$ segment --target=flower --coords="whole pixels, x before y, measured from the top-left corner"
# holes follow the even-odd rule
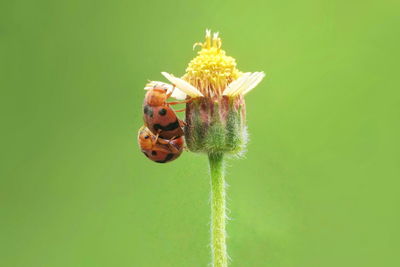
[[[190,61],[186,70],[186,74],[179,78],[167,72],[162,72],[162,75],[177,87],[174,92],[177,99],[191,99],[186,108],[186,119],[185,136],[188,147],[191,151],[197,152],[214,153],[226,153],[237,154],[244,150],[247,140],[247,133],[245,121],[245,105],[244,96],[258,85],[265,76],[264,72],[244,73],[240,72],[236,66],[236,61],[232,56],[227,56],[225,51],[221,49],[222,42],[217,33],[215,32],[211,38],[211,30],[206,30],[206,35],[204,43],[195,43],[194,47],[200,46],[201,48],[196,57]]]
[[[222,42],[216,32],[211,38],[211,31],[207,29],[205,43],[195,43],[194,47],[200,46],[201,48],[196,57],[189,62],[186,73],[180,78],[166,72],[161,72],[173,85],[165,84],[161,82],[150,82],[144,89],[163,88],[174,97],[178,99],[185,99],[185,101],[177,101],[173,104],[186,102],[186,116],[184,132],[187,147],[194,152],[207,153],[210,165],[211,187],[211,238],[212,266],[219,267],[228,267],[228,259],[226,243],[226,202],[224,160],[225,154],[240,155],[245,149],[247,138],[246,116],[244,95],[256,87],[266,75],[262,72],[246,73],[240,72],[236,66],[236,61],[233,57],[227,56],[225,51],[221,49]]]
[[[179,89],[189,96],[193,98],[205,96],[206,97],[212,97],[224,95],[232,97],[239,95],[244,95],[256,87],[265,76],[264,72],[244,73],[240,72],[236,67],[236,61],[233,57],[227,56],[225,51],[221,49],[222,43],[216,32],[211,40],[211,30],[206,30],[206,39],[204,43],[195,43],[194,47],[200,46],[201,50],[198,52],[198,56],[191,60],[182,79],[178,78],[173,75],[166,72],[161,72],[165,77]]]

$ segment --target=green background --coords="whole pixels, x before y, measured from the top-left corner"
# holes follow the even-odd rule
[[[400,175],[399,136],[399,54],[400,26],[398,1],[164,1],[3,1],[0,5],[0,112],[1,116],[0,221],[0,265],[9,267],[136,266],[206,266],[209,262],[209,180],[206,157],[186,152],[175,162],[163,165],[152,163],[139,152],[136,142],[137,129],[141,126],[143,87],[148,79],[162,80],[161,71],[182,75],[188,62],[195,54],[192,50],[193,43],[203,40],[205,28],[220,31],[224,49],[237,59],[241,71],[265,71],[268,77],[246,97],[248,124],[251,139],[245,160],[229,160],[228,170],[230,221],[228,228],[231,266],[291,266],[295,267],[366,266],[399,266],[399,180]]]

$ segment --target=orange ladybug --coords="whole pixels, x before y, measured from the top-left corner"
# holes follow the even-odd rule
[[[182,127],[184,126],[184,122],[177,117],[175,111],[169,106],[182,103],[187,103],[187,100],[183,101],[172,102],[166,103],[167,99],[171,96],[175,88],[173,85],[172,90],[168,93],[168,90],[171,89],[170,85],[165,84],[158,82],[154,82],[147,85],[148,90],[145,96],[143,104],[143,110],[144,114],[143,118],[145,124],[152,133],[158,134],[160,138],[165,139],[169,139],[181,137],[184,133]],[[178,111],[176,112],[184,111],[184,109]]]
[[[142,152],[147,157],[151,160],[158,163],[166,163],[174,160],[180,156],[183,150],[184,144],[184,140],[183,136],[178,137],[171,140],[166,140],[158,136],[153,134],[147,127],[144,126],[139,129],[138,136],[138,143]]]

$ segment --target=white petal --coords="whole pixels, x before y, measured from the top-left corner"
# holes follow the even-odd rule
[[[171,96],[172,97],[178,100],[185,100],[186,98],[186,93],[185,93],[179,89],[177,88],[176,87]]]
[[[238,91],[234,93],[237,94],[243,94],[244,96],[244,93],[250,86],[257,77],[258,73],[256,72],[254,73],[252,73],[246,80],[242,85]]]
[[[174,86],[170,84],[158,81],[150,81],[144,88],[144,90],[159,89],[167,89],[167,93],[169,93],[173,90]],[[186,94],[177,88],[176,87],[172,93],[171,97],[175,98],[179,100],[183,100],[186,99]]]
[[[223,92],[223,95],[232,95],[236,93],[246,81],[251,74],[249,71],[248,73],[244,73],[241,77],[234,81],[230,83],[227,87]]]
[[[173,86],[170,84],[165,83],[160,81],[149,81],[149,82],[144,88],[144,90],[159,89],[163,89],[172,90]]]
[[[193,86],[187,82],[181,79],[176,77],[171,74],[164,72],[162,72],[162,75],[166,78],[179,89],[191,97],[200,97],[204,95],[197,89]]]
[[[254,78],[248,85],[247,88],[241,93],[244,95],[251,91],[253,89],[262,81],[265,76],[265,73],[263,72],[257,72],[259,73],[255,73]]]
[[[224,90],[223,95],[234,96],[240,94],[244,95],[256,87],[266,75],[262,72],[255,72],[253,73],[246,73],[241,77],[235,81],[228,85],[228,87]]]

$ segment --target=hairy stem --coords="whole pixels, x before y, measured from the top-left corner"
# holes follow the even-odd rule
[[[209,160],[211,179],[211,243],[213,267],[228,267],[228,260],[226,242],[226,233],[225,229],[226,223],[226,209],[225,190],[224,167],[224,162],[223,153],[210,153],[208,156]]]

